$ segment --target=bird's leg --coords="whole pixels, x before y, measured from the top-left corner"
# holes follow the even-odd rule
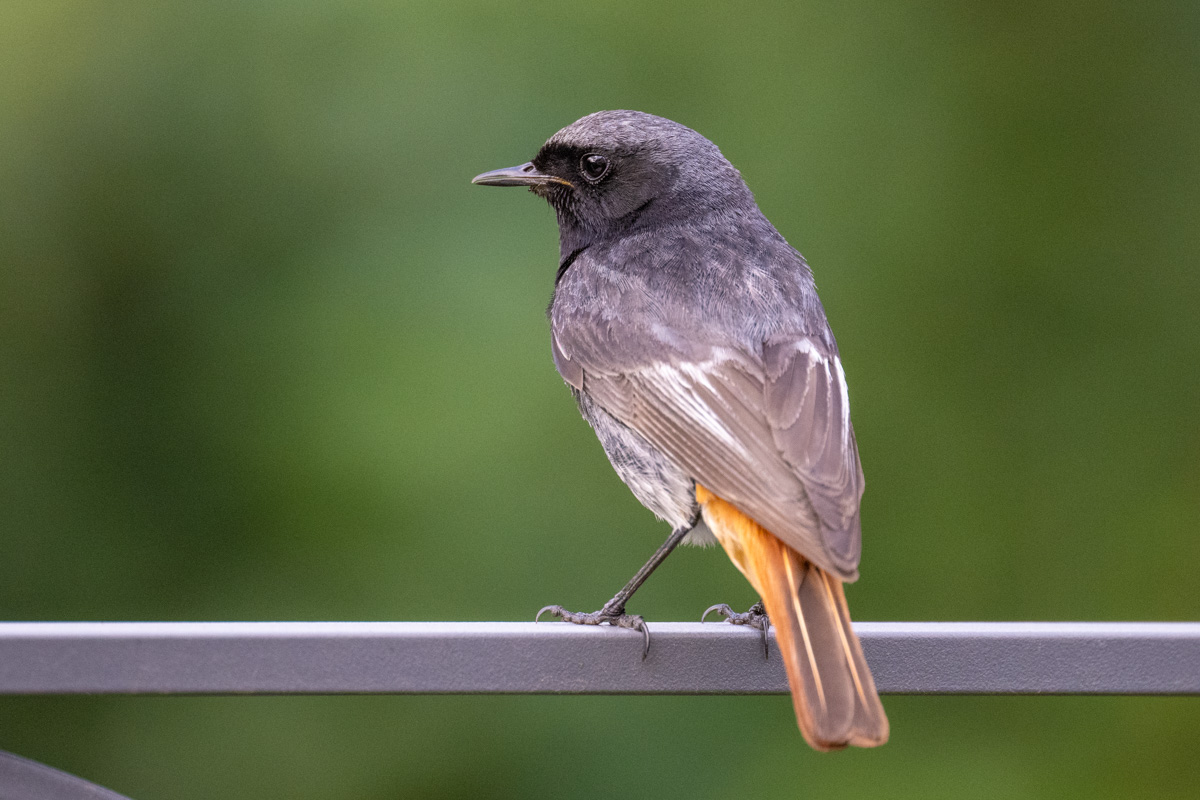
[[[675,528],[667,539],[624,587],[598,611],[587,613],[571,612],[559,605],[550,605],[542,608],[535,617],[535,623],[545,612],[559,617],[564,621],[577,624],[596,625],[607,623],[614,626],[628,628],[642,632],[644,637],[643,660],[647,656],[650,643],[650,635],[644,619],[639,615],[630,615],[625,613],[625,605],[630,598],[652,573],[691,530],[693,526]]]
[[[770,620],[760,599],[745,613],[735,613],[729,605],[723,603],[714,605],[706,609],[701,619],[702,623],[710,613],[716,612],[726,617],[729,623],[737,625],[746,625],[760,630],[764,651],[764,658],[769,657],[768,638],[768,633],[770,626]]]

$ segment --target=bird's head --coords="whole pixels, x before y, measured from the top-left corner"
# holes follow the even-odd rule
[[[553,135],[530,162],[514,167],[487,172],[475,177],[472,183],[497,186],[526,186],[549,202],[556,212],[565,252],[596,241],[631,234],[650,226],[676,223],[714,213],[757,208],[738,171],[724,157],[713,143],[689,128],[669,120],[639,111],[600,111],[581,118]]]

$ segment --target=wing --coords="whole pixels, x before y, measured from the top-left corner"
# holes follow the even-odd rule
[[[864,485],[851,423],[845,379],[838,355],[816,338],[805,336],[776,337],[764,343],[758,353],[718,347],[685,355],[667,346],[654,358],[622,359],[602,342],[560,336],[556,330],[553,346],[556,364],[565,379],[678,463],[694,480],[735,505],[803,555],[844,580],[854,580],[860,552],[859,504]]]

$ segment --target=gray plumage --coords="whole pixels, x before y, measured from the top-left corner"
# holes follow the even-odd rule
[[[550,315],[554,361],[621,478],[644,505],[672,524],[672,534],[625,586],[596,612],[578,613],[554,604],[539,610],[575,624],[609,624],[643,632],[643,658],[649,649],[649,630],[641,617],[627,612],[629,598],[679,542],[716,540],[759,593],[762,601],[743,615],[722,604],[709,608],[763,632],[774,622],[801,733],[816,750],[882,745],[889,737],[889,724],[849,617],[842,581],[856,579],[860,548],[859,507],[863,486],[842,366],[807,264],[763,216],[740,175],[707,138],[668,120],[632,111],[610,111],[586,116],[553,136],[530,163],[478,175],[475,184],[528,187],[548,201],[558,214],[561,254]]]
[[[849,401],[838,351],[807,264],[762,214],[740,175],[710,141],[680,124],[635,111],[607,111],[588,115],[552,136],[531,166],[558,179],[530,187],[554,206],[560,228],[561,264],[549,312],[555,365],[577,396],[581,412],[594,427],[616,471],[643,504],[678,529],[696,518],[695,482],[731,502],[800,553],[844,581],[855,580],[860,551],[859,505],[864,483],[849,413]],[[595,182],[582,172],[581,159],[591,153],[606,158],[606,173]]]

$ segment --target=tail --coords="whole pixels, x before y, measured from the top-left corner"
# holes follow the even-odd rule
[[[696,493],[704,519],[730,557],[760,594],[776,633],[777,642],[783,656],[800,731],[812,748],[824,751],[852,746],[873,747],[887,742],[890,727],[850,619],[841,581],[812,563],[727,502],[697,484]]]

